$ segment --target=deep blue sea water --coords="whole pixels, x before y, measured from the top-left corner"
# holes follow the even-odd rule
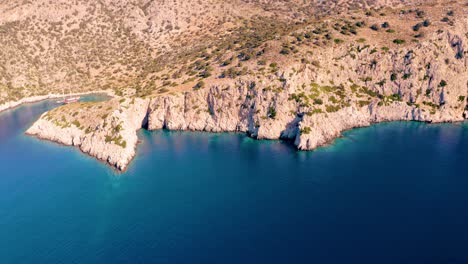
[[[137,156],[126,173],[120,174],[76,149],[24,136],[24,131],[40,114],[57,105],[51,101],[22,106],[0,114],[0,264],[57,263],[354,263],[468,263],[468,124],[432,125],[409,122],[387,123],[350,131],[330,146],[311,152],[297,152],[290,144],[279,141],[256,141],[239,134],[218,134],[159,131],[155,132],[141,131]]]

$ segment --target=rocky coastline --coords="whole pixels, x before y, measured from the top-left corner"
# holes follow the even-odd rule
[[[323,113],[311,115],[300,113],[295,115],[287,114],[287,109],[294,108],[294,104],[286,99],[282,104],[283,112],[279,112],[273,119],[258,115],[257,108],[267,110],[268,106],[261,95],[251,101],[245,109],[228,108],[220,113],[212,113],[211,108],[235,105],[235,96],[244,89],[224,90],[219,95],[220,89],[214,87],[207,91],[190,92],[180,95],[170,95],[149,99],[136,98],[133,102],[124,102],[105,119],[96,123],[92,133],[74,125],[65,128],[47,119],[47,112],[25,133],[38,137],[66,145],[78,147],[82,151],[124,172],[135,155],[138,142],[137,131],[141,129],[156,130],[160,129],[217,132],[243,132],[256,139],[282,139],[291,141],[300,150],[312,150],[329,143],[341,136],[342,132],[353,128],[370,126],[375,123],[393,121],[416,121],[432,123],[451,122],[463,122],[467,112],[462,110],[456,111],[442,110],[432,114],[402,102],[394,102],[385,106],[380,106],[375,102],[363,107],[349,106],[332,113]],[[116,134],[124,140],[125,144],[120,143],[116,140],[109,140],[110,137],[116,138]],[[203,112],[199,111],[200,104],[207,109]],[[195,109],[189,102],[199,105]],[[211,101],[214,96],[220,99]],[[118,98],[112,100],[117,102]]]
[[[142,128],[153,130],[161,129],[218,132],[243,132],[255,139],[283,139],[292,141],[299,150],[311,150],[329,143],[341,135],[343,131],[376,123],[391,121],[416,121],[432,123],[451,122],[463,122],[468,116],[468,77],[466,49],[464,40],[468,25],[464,23],[456,23],[451,31],[434,33],[428,41],[390,50],[379,51],[368,45],[353,44],[319,49],[312,55],[319,64],[290,63],[268,75],[258,76],[249,75],[233,79],[221,79],[203,88],[148,96],[141,98],[131,93],[121,97],[117,96],[108,102],[85,105],[71,105],[46,113],[28,130],[26,134],[80,148],[84,152],[117,168],[124,171],[135,155],[135,150],[138,142],[137,131]]]

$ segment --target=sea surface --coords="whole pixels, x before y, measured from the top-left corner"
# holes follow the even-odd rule
[[[377,264],[395,263],[468,263],[468,124],[426,124],[410,122],[386,123],[349,131],[331,145],[312,152],[298,152],[289,143],[280,141],[257,141],[240,134],[219,134],[158,131],[154,132],[140,131],[139,135],[143,143],[138,146],[137,156],[126,173],[121,174],[74,148],[43,141],[24,135],[24,131],[45,111],[57,106],[54,100],[23,106],[0,114],[0,264],[139,263],[361,263]]]

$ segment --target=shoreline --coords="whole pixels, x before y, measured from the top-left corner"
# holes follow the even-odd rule
[[[280,137],[272,139],[273,138],[260,138],[254,137],[245,131],[209,131],[203,130],[181,129],[169,129],[165,128],[159,129],[150,129],[143,127],[139,128],[136,132],[142,130],[150,132],[158,131],[179,132],[210,133],[208,134],[228,133],[239,134],[257,141],[282,141],[289,145],[298,152],[304,152],[315,151],[321,148],[325,148],[335,144],[336,140],[347,137],[343,133],[357,129],[369,128],[379,124],[398,123],[416,123],[428,125],[455,124],[462,124],[467,123],[467,119],[463,120],[444,120],[436,121],[414,120],[396,119],[394,120],[372,121],[367,125],[361,126],[357,125],[352,127],[341,130],[338,135],[323,143],[321,143],[310,149],[302,149],[295,142],[296,138],[284,138]],[[27,135],[37,138],[37,139],[54,143],[64,146],[70,146],[78,148],[79,151],[84,154],[92,157],[99,162],[107,165],[117,174],[125,173],[131,165],[137,156],[138,146],[143,143],[139,137],[137,144],[133,147],[134,153],[133,157],[128,161],[123,169],[118,167],[114,164],[111,164],[107,161],[89,153],[84,151],[80,146],[74,145],[70,145],[43,137],[39,134],[31,134],[26,132]]]
[[[373,120],[365,125],[360,125],[356,124],[351,127],[340,129],[339,134],[330,138],[325,142],[319,143],[314,147],[306,149],[300,147],[297,141],[299,139],[297,135],[293,138],[282,138],[281,136],[277,138],[258,138],[249,134],[248,131],[211,131],[191,129],[171,129],[166,128],[158,129],[143,127],[143,126],[136,129],[136,133],[141,130],[144,130],[150,132],[152,131],[163,130],[175,132],[204,132],[212,134],[221,133],[237,133],[255,140],[276,140],[285,142],[289,144],[299,152],[312,151],[332,145],[336,142],[337,139],[345,137],[343,133],[356,129],[370,127],[378,124],[398,122],[406,123],[415,122],[413,123],[436,124],[461,124],[466,123],[467,120],[459,120],[455,118],[450,119],[430,120],[419,120],[415,119],[409,120],[400,117],[392,120],[386,119],[379,121]],[[133,162],[137,155],[138,146],[142,143],[139,138],[133,149],[133,155],[125,164],[123,168],[119,168],[116,164],[112,164],[108,160],[100,158],[88,152],[83,150],[81,146],[63,143],[58,140],[54,140],[42,135],[41,133],[29,133],[26,130],[25,134],[36,138],[54,143],[58,143],[59,145],[76,147],[84,154],[93,157],[98,161],[106,164],[113,169],[113,171],[119,174],[121,173],[125,173]]]
[[[186,130],[157,129],[153,130],[142,128],[137,131],[143,130],[149,132],[163,131],[172,132],[185,132],[215,134],[225,133],[234,135],[235,134],[241,135],[241,136],[253,139],[255,141],[273,141],[284,142],[298,153],[303,152],[313,152],[323,148],[329,147],[335,144],[337,140],[346,138],[345,133],[357,129],[364,129],[372,127],[376,125],[396,123],[414,123],[428,125],[453,125],[457,124],[461,125],[467,123],[467,120],[461,121],[453,121],[431,122],[415,120],[388,120],[390,121],[374,122],[367,126],[357,126],[342,131],[341,134],[328,142],[320,145],[310,150],[300,149],[295,145],[293,140],[285,138],[269,139],[260,139],[252,137],[245,132],[241,131],[232,131],[212,132],[208,131]],[[38,135],[26,133],[23,134],[34,138],[37,140],[54,144],[65,147],[75,147],[80,153],[89,157],[111,169],[115,175],[121,175],[127,172],[134,162],[137,157],[138,147],[140,144],[144,144],[144,140],[139,139],[135,147],[134,148],[135,154],[127,164],[123,170],[103,159],[98,158],[91,154],[82,150],[79,146],[66,144],[61,142],[44,138]]]
[[[353,130],[370,128],[374,126],[379,125],[397,123],[412,123],[428,125],[459,125],[468,124],[468,119],[466,119],[462,121],[461,120],[447,121],[433,122],[417,120],[390,120],[378,122],[373,122],[366,126],[358,126],[343,130],[340,135],[336,137],[329,142],[319,145],[313,149],[308,150],[306,149],[300,149],[296,147],[294,148],[299,152],[312,152],[317,150],[321,148],[331,147],[337,140],[341,139],[346,138],[345,133],[349,132]],[[279,140],[284,140],[280,138]]]
[[[69,96],[83,96],[95,94],[105,94],[112,97],[114,96],[114,94],[112,90],[96,90],[94,91],[82,92],[78,93],[74,93],[66,95],[65,96],[61,94],[52,94],[36,96],[26,97],[21,99],[17,101],[10,101],[0,105],[0,113],[15,108],[24,104],[33,103],[39,102],[51,99],[63,98]]]

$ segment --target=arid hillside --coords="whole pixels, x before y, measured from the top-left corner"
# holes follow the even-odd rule
[[[298,57],[306,57],[314,49],[363,39],[392,49],[392,39],[402,38],[411,43],[416,40],[424,42],[424,35],[440,29],[449,28],[455,21],[466,20],[466,4],[459,1],[381,0],[322,1],[282,0],[237,0],[233,1],[217,0],[172,0],[98,0],[17,1],[8,0],[0,2],[0,103],[17,100],[24,97],[47,94],[53,92],[78,92],[111,88],[121,93],[127,88],[132,88],[141,96],[188,89],[219,80],[226,69],[228,77],[259,73],[266,63],[277,63],[279,69]],[[412,27],[416,24],[428,19],[432,25],[414,32]],[[379,26],[387,21],[391,21],[388,27],[373,31],[369,28],[374,24]],[[401,14],[402,8],[389,10],[388,8],[406,6],[408,13]],[[291,49],[293,55],[278,52]],[[303,40],[295,39],[299,34],[303,34]],[[452,10],[457,11],[448,16],[447,12]]]

